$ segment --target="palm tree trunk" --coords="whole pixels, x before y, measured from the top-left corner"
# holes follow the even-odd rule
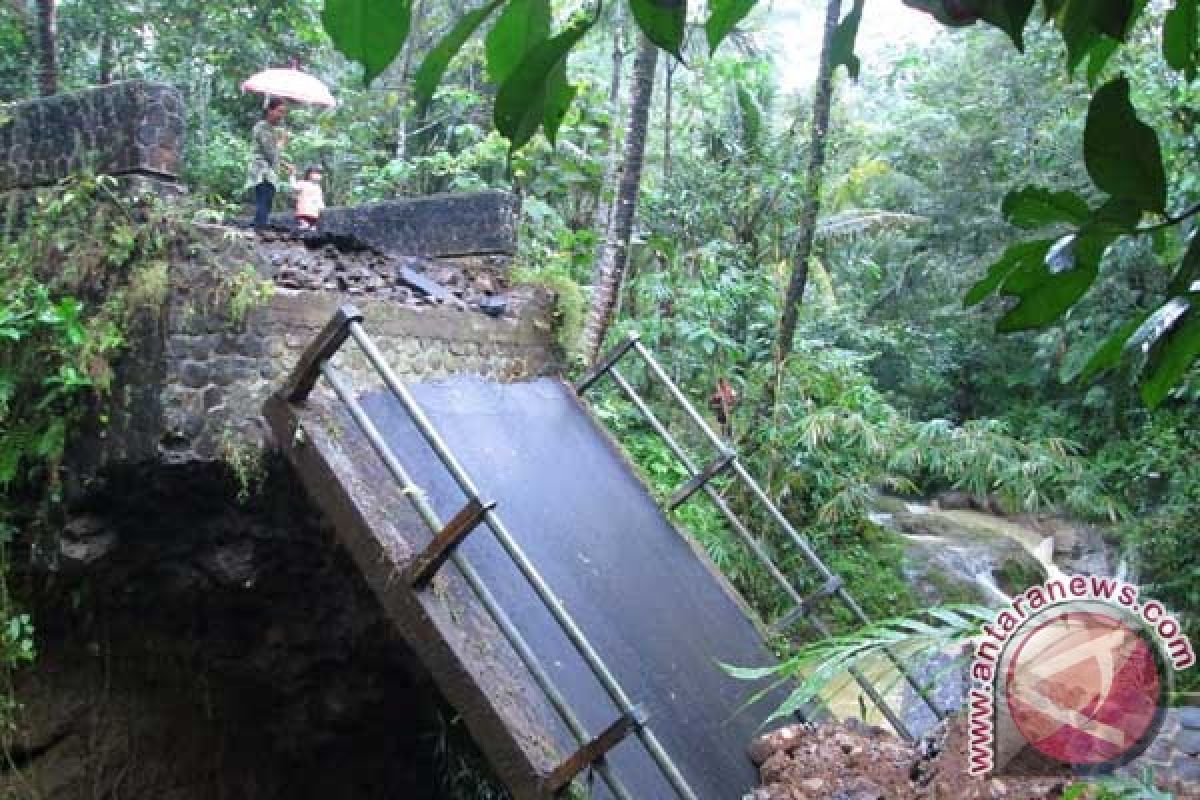
[[[606,167],[593,213],[592,229],[600,242],[606,241],[611,228],[614,204],[607,194],[617,181],[618,169],[617,151],[621,142],[620,133],[623,115],[620,90],[626,52],[624,45],[625,35],[621,3],[614,5],[612,67],[608,98],[610,118]]]
[[[409,143],[409,103],[411,96],[409,89],[410,78],[415,51],[418,45],[418,28],[424,20],[425,8],[425,0],[416,0],[412,8],[412,21],[407,41],[404,46],[399,82],[397,110],[397,132],[394,159],[404,160],[408,157]]]
[[[806,190],[798,223],[797,234],[791,257],[792,269],[783,304],[771,375],[764,387],[760,410],[762,418],[769,417],[773,413],[786,362],[793,350],[798,313],[808,280],[809,262],[812,253],[819,209],[833,89],[832,39],[840,18],[841,0],[828,0],[818,72],[816,81],[810,137],[811,147],[806,179]]]
[[[658,48],[643,35],[639,34],[639,44],[633,67],[630,119],[612,224],[598,257],[594,273],[593,290],[583,336],[584,355],[590,364],[596,361],[612,319],[627,261],[642,173],[648,129],[648,122],[658,55]]]
[[[665,68],[663,126],[663,172],[664,180],[668,180],[671,176],[672,162],[673,101],[674,77],[677,62],[668,61]]]
[[[57,0],[37,0],[37,22],[39,49],[39,64],[38,79],[39,91],[42,96],[56,95],[58,88],[57,42]]]

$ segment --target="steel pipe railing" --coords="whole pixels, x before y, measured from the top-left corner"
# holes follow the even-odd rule
[[[534,680],[580,745],[586,744],[590,738],[585,728],[521,634],[471,564],[457,551],[450,555],[450,559],[532,676]],[[377,428],[358,402],[353,392],[326,361],[320,365],[319,371],[345,406],[371,446],[426,524],[435,532],[442,528],[442,522],[422,491],[396,457]],[[602,759],[593,766],[617,800],[634,800],[606,761]]]
[[[748,547],[779,586],[797,606],[804,604],[804,598],[791,582],[774,563],[765,547],[736,514],[716,489],[710,483],[705,483],[702,489],[739,537]],[[699,473],[695,464],[625,377],[613,366],[608,370],[608,374],[690,474],[694,476]],[[849,670],[858,684],[901,737],[912,739],[911,733],[901,719],[865,676],[854,667]],[[807,620],[824,638],[833,634],[824,621],[814,616]]]
[[[549,585],[545,581],[494,511],[488,511],[484,516],[484,522],[524,576],[621,713],[629,715],[638,713],[636,707]],[[418,431],[441,461],[468,500],[480,500],[478,488],[454,456],[415,399],[394,373],[376,346],[357,321],[349,321],[349,333],[382,377],[385,384],[412,419]],[[683,800],[696,800],[694,793],[651,729],[646,724],[635,727],[635,733],[668,782]]]
[[[656,380],[667,389],[670,396],[690,420],[720,453],[732,450],[711,427],[635,333],[619,346],[576,390],[581,394],[605,374],[609,375],[692,475],[697,474],[695,465],[625,378],[617,371],[617,365],[631,349],[638,354]],[[804,557],[807,562],[826,582],[836,577],[824,563],[805,537],[796,530],[745,468],[740,459],[735,457],[730,468]],[[705,492],[733,528],[766,567],[770,557],[715,489],[706,484]],[[941,719],[945,714],[929,696],[927,688],[921,686],[891,650],[884,647],[883,654],[936,718]],[[851,671],[856,680],[899,734],[911,739],[911,734],[873,687],[868,691],[869,680]],[[855,599],[842,584],[833,593],[861,623],[868,624],[870,620]],[[794,600],[800,595],[772,562],[767,570]],[[810,622],[825,636],[830,635],[828,628],[818,617],[812,615]]]

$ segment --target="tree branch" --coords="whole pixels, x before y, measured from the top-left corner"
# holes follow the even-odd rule
[[[1140,235],[1150,233],[1176,225],[1195,215],[1200,214],[1200,203],[1174,217],[1169,214],[1163,222],[1148,226],[1134,229],[1133,234]]]

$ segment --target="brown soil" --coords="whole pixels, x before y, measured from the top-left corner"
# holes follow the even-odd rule
[[[913,746],[878,728],[865,726],[856,720],[838,724],[788,726],[761,737],[752,744],[748,753],[760,770],[762,785],[745,800],[1005,800],[1061,797],[1072,780],[1066,777],[1037,778],[1004,776],[980,779],[967,773],[967,741],[965,719],[959,716],[945,724],[939,731]],[[1195,795],[1176,794],[1178,798]]]

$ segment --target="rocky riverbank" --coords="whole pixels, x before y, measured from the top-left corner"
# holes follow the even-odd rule
[[[968,774],[966,718],[956,716],[912,745],[882,730],[854,721],[816,726],[793,725],[762,736],[750,745],[749,755],[759,767],[763,785],[742,800],[1026,800],[1063,797],[1074,780],[1068,776],[1037,778],[1006,776],[979,779]],[[1159,777],[1160,787],[1170,791],[1176,799],[1200,798],[1200,788],[1193,782],[1172,781]]]

